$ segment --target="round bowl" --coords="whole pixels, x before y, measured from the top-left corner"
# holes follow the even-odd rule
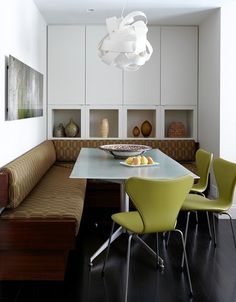
[[[99,147],[102,150],[108,152],[114,156],[116,158],[125,158],[129,157],[136,156],[140,155],[149,150],[152,149],[150,146],[133,144],[132,144],[112,144],[108,145],[103,145]]]

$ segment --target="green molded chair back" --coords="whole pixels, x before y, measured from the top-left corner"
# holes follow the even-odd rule
[[[188,226],[189,218],[190,211],[205,211],[213,213],[213,220],[214,240],[216,246],[215,216],[214,214],[226,215],[230,218],[230,222],[234,241],[235,247],[236,249],[236,240],[233,227],[232,219],[231,215],[227,211],[231,208],[233,201],[233,197],[234,191],[236,184],[236,163],[225,160],[221,158],[218,158],[213,161],[213,169],[217,184],[218,192],[219,195],[217,199],[212,200],[195,194],[189,194],[186,199],[181,210],[188,211],[185,232],[185,243],[187,239]],[[183,265],[183,257],[182,259],[182,267]],[[209,219],[208,224],[209,226]]]
[[[208,184],[209,174],[211,163],[213,156],[213,154],[206,151],[202,149],[199,149],[196,153],[196,159],[197,173],[200,178],[198,182],[195,184],[193,186],[191,191],[202,192],[204,192],[206,189]]]
[[[142,229],[141,233],[148,233],[163,232],[175,229],[175,227],[178,214],[186,196],[190,190],[193,183],[193,178],[190,176],[185,176],[180,178],[172,180],[171,179],[165,180],[153,180],[135,177],[128,179],[125,186],[126,192],[131,199],[141,217]],[[132,218],[127,216],[127,219]]]
[[[221,158],[218,158],[214,160],[213,165],[214,174],[216,179],[218,190],[219,196],[217,200],[219,202],[224,205],[224,207],[229,209],[232,205],[233,200],[233,196],[236,183],[236,163],[233,163],[228,161]]]
[[[205,197],[204,191],[206,190],[208,185],[210,168],[213,156],[213,154],[206,151],[202,149],[199,149],[196,153],[196,159],[197,173],[200,178],[197,183],[193,184],[193,186],[191,190],[191,193],[195,193],[200,194]],[[209,217],[208,211],[207,213],[206,211],[208,226],[210,237],[212,239],[212,235]],[[198,224],[198,216],[197,212],[195,212],[196,216],[196,220]]]
[[[113,236],[116,236],[116,232],[120,231],[123,229],[128,230],[129,237],[127,251],[127,264],[125,288],[124,302],[127,302],[128,298],[128,288],[131,242],[133,238],[143,245],[156,259],[159,266],[163,269],[163,259],[159,257],[158,244],[158,232],[174,231],[179,233],[181,237],[189,284],[191,294],[193,293],[187,258],[185,248],[183,233],[179,230],[175,228],[178,214],[183,203],[193,184],[193,180],[192,176],[185,176],[176,179],[158,180],[136,177],[132,177],[126,181],[125,188],[126,192],[131,199],[137,210],[138,211],[124,212],[117,213],[112,215],[113,222],[106,255],[102,271],[102,275],[104,275],[107,260]],[[156,254],[151,247],[140,238],[139,234],[144,234],[147,233],[156,233]],[[114,234],[113,232],[115,223],[121,226]]]

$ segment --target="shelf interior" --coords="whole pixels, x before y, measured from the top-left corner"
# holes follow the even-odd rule
[[[102,137],[100,127],[101,129],[101,123],[102,119],[106,118],[108,120],[109,128],[108,137],[111,137],[118,138],[119,135],[118,130],[119,110],[117,109],[90,109],[89,114],[89,136],[91,137],[100,138]]]
[[[52,136],[54,136],[54,130],[61,122],[65,128],[68,123],[69,123],[71,119],[77,124],[79,128],[79,133],[78,131],[77,137],[81,137],[81,110],[79,109],[53,109],[52,112],[53,127],[52,132]]]
[[[148,137],[155,137],[156,135],[156,110],[154,109],[148,109],[150,110],[142,109],[128,109],[127,112],[127,137],[130,138],[134,138],[133,131],[134,127],[138,127],[140,131],[140,133],[138,137],[143,137],[142,133],[141,132],[141,126],[144,121],[148,121],[152,126],[152,130],[150,136]]]
[[[186,132],[186,135],[182,136],[184,138],[189,138],[193,136],[193,110],[191,109],[174,109],[168,110],[166,108],[164,117],[165,121],[165,137],[172,137],[168,135],[168,130],[172,122],[178,123],[179,122],[183,124],[185,128]]]

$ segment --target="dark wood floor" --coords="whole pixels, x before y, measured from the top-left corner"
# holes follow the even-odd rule
[[[154,259],[138,244],[134,243],[132,250],[129,293],[129,301],[134,302],[183,302],[187,301],[216,302],[236,302],[236,251],[233,244],[231,231],[228,220],[218,220],[217,225],[218,244],[216,248],[209,239],[205,216],[200,216],[198,227],[195,223],[193,216],[191,220],[189,238],[187,245],[187,251],[192,279],[194,294],[193,298],[189,298],[189,290],[185,272],[180,271],[181,247],[178,240],[178,235],[173,233],[167,250],[160,235],[160,253],[165,261],[165,268],[163,272],[155,269]],[[90,269],[88,262],[91,255],[103,242],[109,236],[111,223],[110,216],[111,209],[90,209],[85,209],[77,244],[77,250],[71,252],[66,275],[65,282],[0,282],[0,301],[9,302],[45,302],[49,301],[88,302],[117,302],[122,301],[124,290],[125,263],[127,238],[125,234],[112,245],[110,256],[105,277],[101,278],[101,271],[104,255],[99,256],[94,262],[94,266]],[[154,245],[154,237],[148,235],[145,239],[150,245]],[[185,218],[182,214],[178,222],[180,228],[183,228]]]

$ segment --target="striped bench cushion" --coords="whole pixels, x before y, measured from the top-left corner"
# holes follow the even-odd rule
[[[1,170],[9,174],[9,202],[8,207],[12,208],[16,208],[20,204],[36,185],[47,171],[52,166],[56,159],[56,155],[54,146],[51,141],[46,141],[31,150],[13,161],[2,168]]]
[[[67,167],[57,166],[53,166],[45,175],[38,184],[17,208],[13,209],[5,209],[1,216],[1,219],[20,219],[35,218],[40,219],[57,218],[55,219],[71,218],[75,219],[75,232],[78,232],[83,209],[86,186],[86,180],[68,179],[72,169]]]

